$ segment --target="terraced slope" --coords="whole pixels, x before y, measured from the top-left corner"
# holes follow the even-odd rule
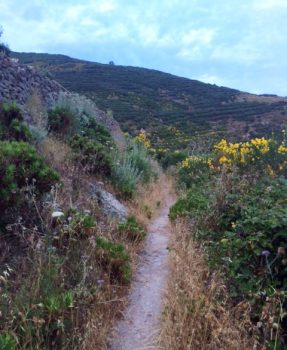
[[[136,133],[142,128],[146,129],[150,134],[155,144],[162,147],[175,148],[186,146],[192,139],[205,136],[218,138],[229,132],[229,139],[234,135],[243,137],[259,135],[267,135],[280,129],[283,123],[287,121],[287,99],[271,95],[259,96],[241,92],[237,90],[204,83],[149,69],[95,63],[71,58],[67,56],[60,55],[21,53],[13,53],[21,62],[36,66],[46,74],[50,74],[65,87],[70,90],[82,93],[94,100],[101,109],[110,111],[121,125],[122,129],[131,133]],[[173,142],[175,134],[178,142]]]

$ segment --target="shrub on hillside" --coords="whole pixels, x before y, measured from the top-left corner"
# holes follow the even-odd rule
[[[96,239],[96,254],[101,264],[106,267],[107,272],[109,273],[112,280],[120,280],[125,283],[129,282],[131,275],[131,269],[129,256],[124,246],[120,244],[117,244],[105,238],[98,236]]]
[[[79,121],[75,115],[69,107],[60,107],[56,106],[55,108],[48,111],[48,128],[50,132],[68,137],[73,135],[78,132],[79,128]]]
[[[150,182],[154,174],[152,168],[150,156],[149,156],[147,148],[141,143],[130,141],[127,151],[126,155],[132,164],[137,168],[141,175],[141,178],[142,182],[146,183]]]
[[[0,105],[0,139],[3,140],[29,141],[31,139],[31,135],[30,131],[28,127],[24,122],[22,114],[20,108],[14,103],[4,103]]]
[[[215,145],[215,152],[208,157],[204,156],[190,157],[183,161],[179,169],[179,181],[184,181],[191,186],[190,190],[176,202],[170,211],[170,217],[174,219],[179,216],[189,216],[193,223],[193,235],[203,246],[207,255],[207,259],[212,267],[220,267],[225,274],[229,282],[229,289],[235,303],[243,301],[250,306],[250,320],[255,323],[261,322],[262,341],[272,349],[281,333],[283,339],[286,332],[286,318],[287,256],[286,252],[287,240],[287,183],[286,176],[287,154],[286,140],[285,136],[279,140],[259,138],[242,143],[230,143],[224,140]],[[274,322],[276,318],[276,335],[274,335]]]
[[[160,163],[164,169],[166,169],[170,166],[174,166],[186,159],[188,155],[186,151],[179,151],[177,150],[173,152],[168,152],[160,159]]]
[[[124,199],[129,199],[133,197],[136,191],[137,186],[141,179],[141,174],[139,170],[132,162],[128,157],[124,157],[124,158],[119,160],[115,159],[113,161],[112,175],[111,179],[113,184],[120,194]]]
[[[102,145],[101,143],[96,140],[91,139],[86,136],[76,135],[70,139],[69,143],[71,147],[75,153],[78,160],[87,171],[91,173],[99,174],[103,174],[108,176],[111,174],[112,162],[111,157],[107,148]]]
[[[22,192],[28,185],[33,185],[36,194],[40,194],[44,192],[49,191],[52,185],[59,180],[58,174],[46,165],[41,157],[37,153],[34,147],[24,142],[10,141],[0,141],[0,209],[3,213],[9,206],[17,206],[23,198]]]
[[[133,216],[129,216],[125,221],[119,224],[118,225],[118,229],[121,234],[126,236],[129,239],[133,241],[138,241],[143,240],[146,235],[145,229],[137,222],[135,217]]]

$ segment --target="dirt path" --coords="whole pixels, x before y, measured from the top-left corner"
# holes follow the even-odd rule
[[[145,350],[156,349],[157,336],[159,331],[163,300],[162,301],[166,283],[168,271],[168,246],[171,229],[170,231],[168,215],[169,208],[173,202],[173,197],[170,193],[170,188],[163,189],[165,198],[162,209],[158,216],[153,220],[149,226],[145,247],[141,257],[136,275],[132,283],[128,306],[124,313],[124,318],[116,325],[114,338],[111,342],[109,350]]]

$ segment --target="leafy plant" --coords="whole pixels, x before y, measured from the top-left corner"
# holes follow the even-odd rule
[[[123,198],[128,199],[133,197],[135,193],[137,186],[141,179],[141,175],[140,171],[133,163],[128,157],[124,157],[124,159],[118,160],[115,159],[113,163],[112,174],[112,179],[111,177],[112,182],[115,187],[120,193]]]
[[[3,333],[5,334],[0,334],[0,349],[3,350],[15,350],[17,346],[17,344],[14,338],[8,333]]]
[[[34,147],[24,142],[10,141],[0,141],[0,208],[3,211],[12,205],[17,205],[21,199],[21,192],[29,185],[34,187],[36,194],[40,194],[50,190],[52,185],[59,181],[59,176],[56,172],[46,165],[44,161],[37,153]]]
[[[48,129],[52,132],[63,136],[66,137],[73,135],[78,131],[79,125],[79,121],[76,117],[75,115],[69,107],[60,107],[56,106],[55,108],[49,111],[48,112]]]
[[[128,254],[125,249],[123,245],[117,244],[102,237],[98,236],[96,239],[96,253],[101,262],[102,265],[105,266],[107,271],[109,272],[112,279],[118,279],[124,282],[129,282],[131,275],[131,268]]]
[[[4,140],[27,141],[31,140],[31,133],[28,127],[24,122],[22,114],[20,109],[15,102],[11,103],[6,103],[0,104],[0,139]]]
[[[145,229],[140,225],[137,222],[135,217],[133,216],[129,216],[125,221],[119,224],[118,225],[118,229],[120,233],[125,235],[128,239],[135,241],[143,240],[146,235]]]
[[[101,143],[86,136],[76,135],[71,138],[69,143],[71,147],[75,152],[78,160],[88,171],[92,173],[99,174],[110,175],[111,171],[112,163],[111,157],[107,149]]]

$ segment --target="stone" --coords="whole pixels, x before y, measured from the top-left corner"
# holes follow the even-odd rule
[[[109,192],[104,189],[102,183],[94,183],[92,184],[91,185],[91,194],[96,200],[104,215],[111,217],[119,221],[122,221],[127,218],[128,214],[128,209],[113,195]]]

